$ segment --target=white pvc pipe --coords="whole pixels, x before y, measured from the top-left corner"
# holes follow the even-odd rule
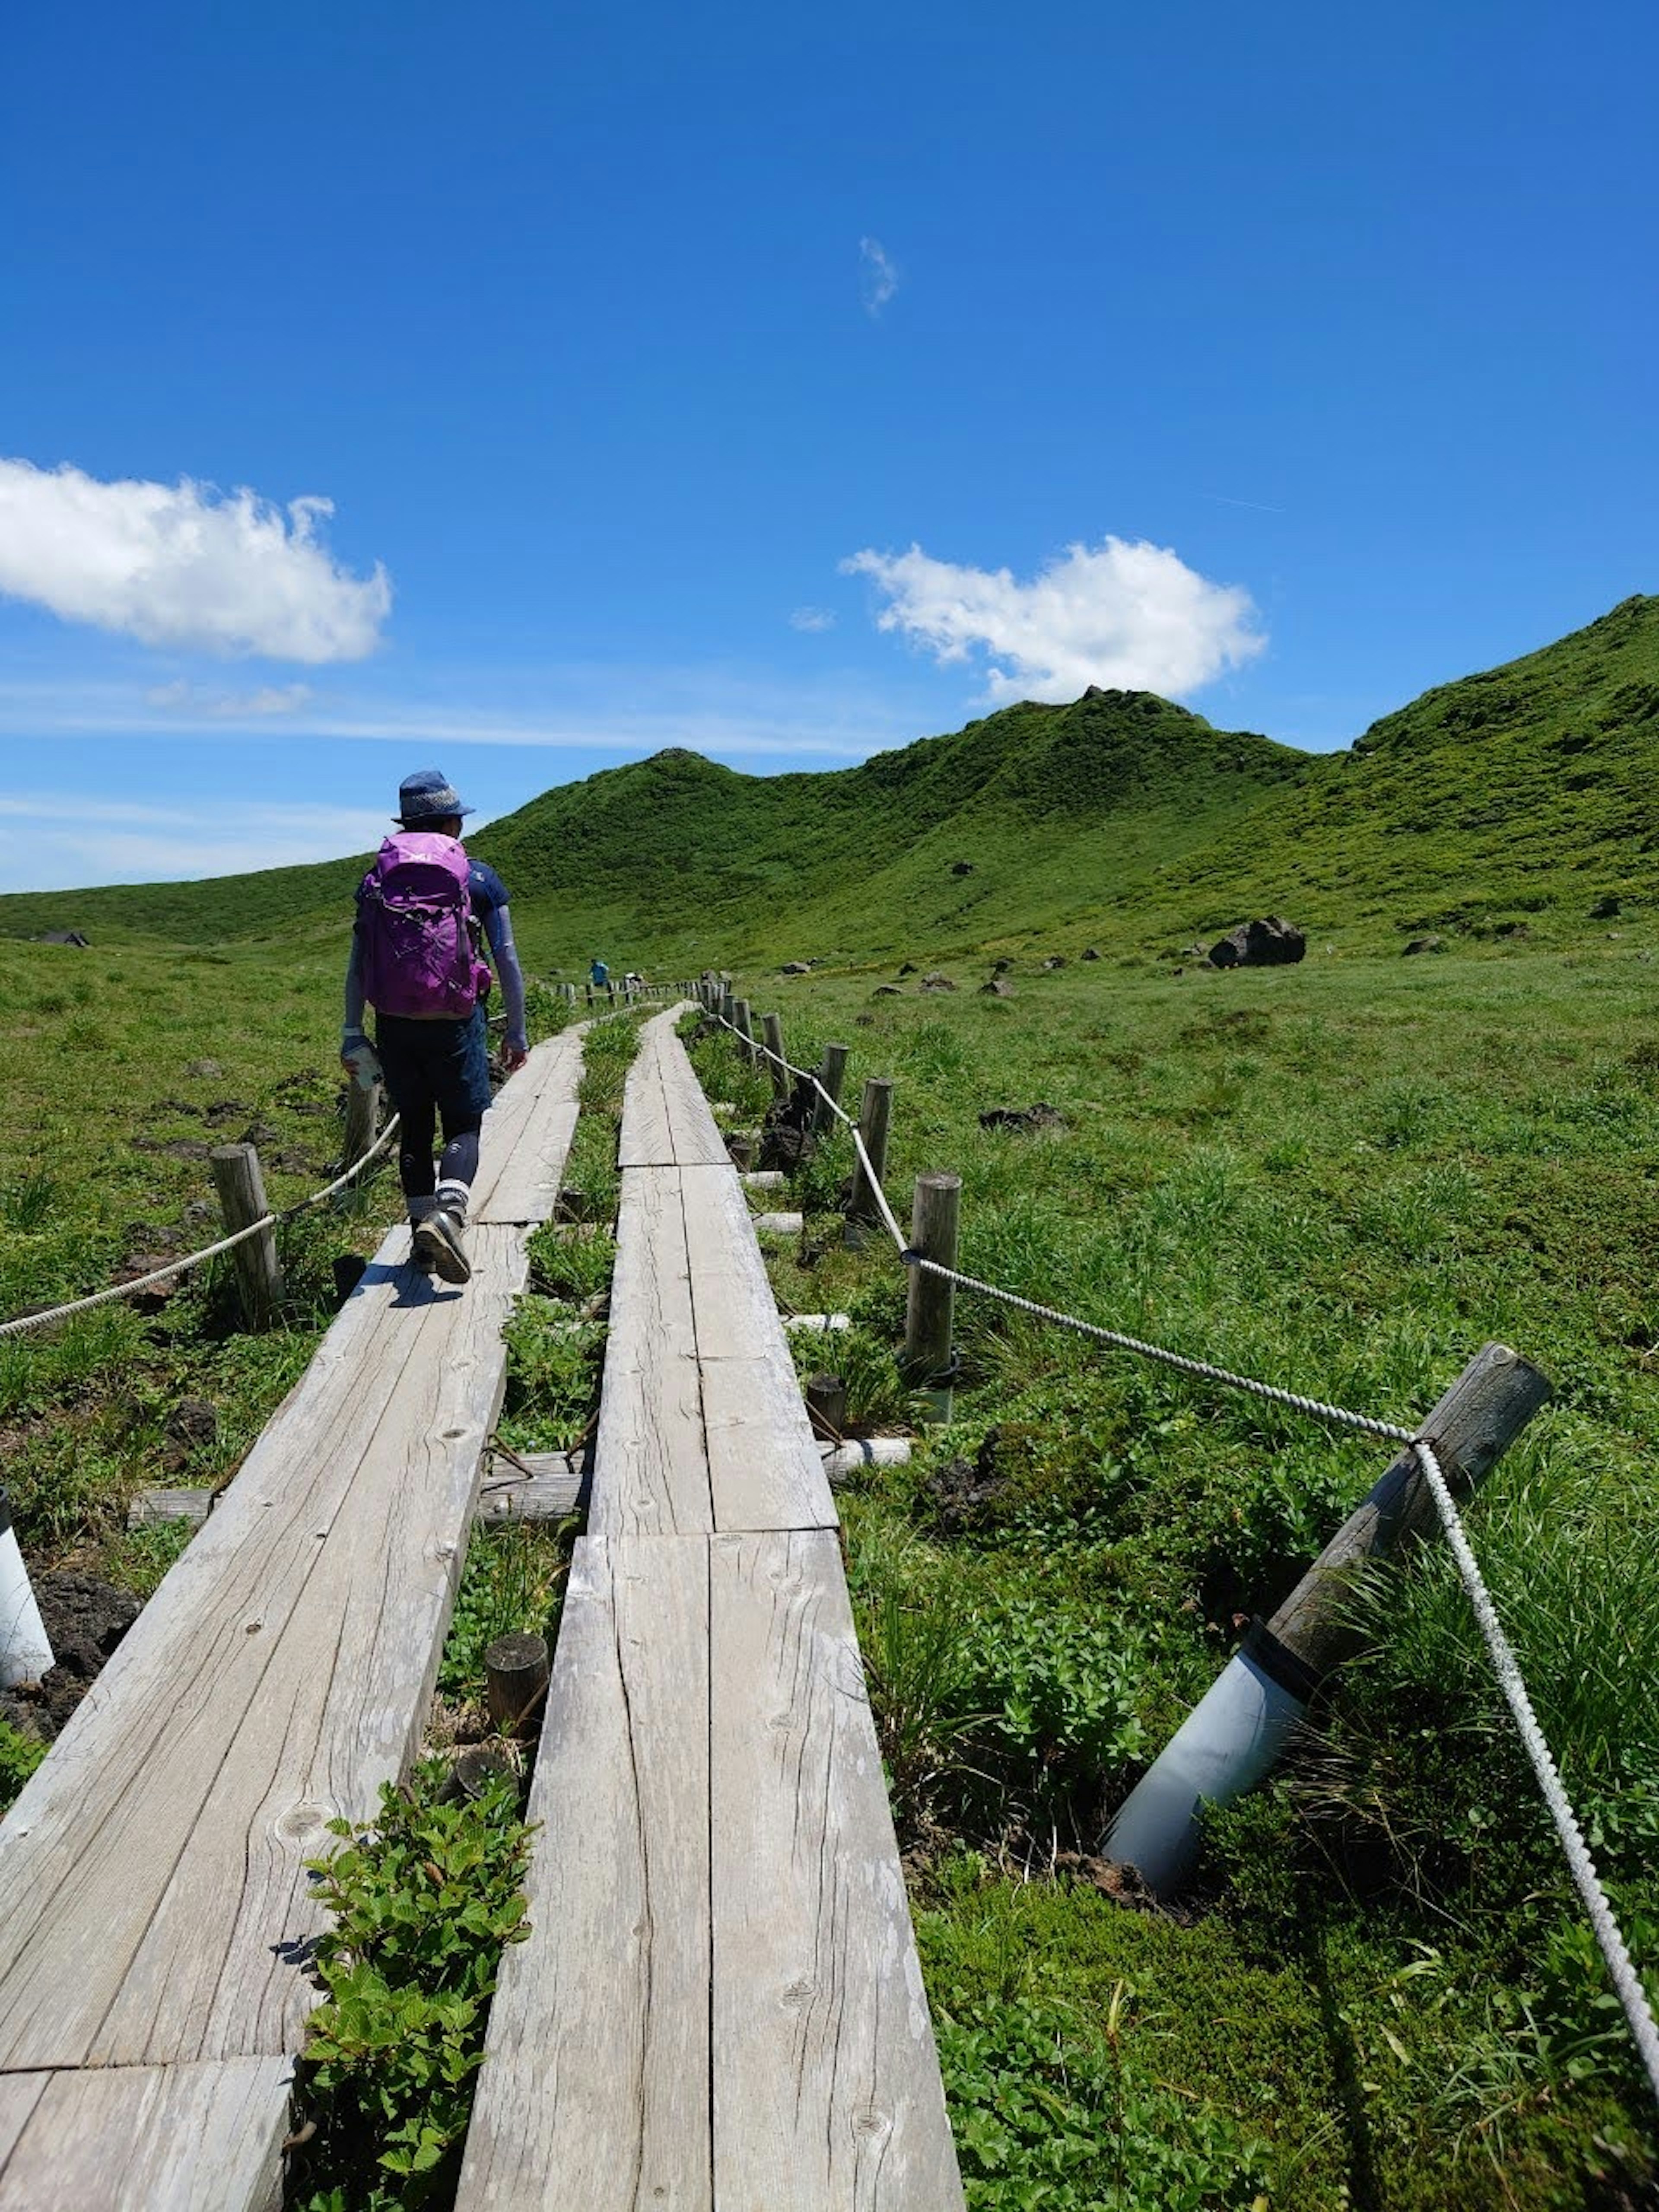
[[[782,1317],[785,1330],[814,1333],[828,1333],[846,1331],[851,1328],[850,1316],[844,1313],[790,1314]]]
[[[831,1478],[852,1473],[861,1468],[908,1464],[911,1455],[911,1443],[908,1438],[851,1439],[824,1449],[825,1471]]]
[[[757,1236],[792,1236],[800,1234],[804,1225],[804,1216],[799,1212],[779,1212],[761,1213],[753,1217],[752,1225]]]
[[[56,1662],[12,1524],[9,1500],[0,1489],[0,1687],[10,1688],[22,1683],[38,1681]]]
[[[1103,1846],[1105,1857],[1135,1867],[1153,1894],[1162,1898],[1182,1886],[1198,1856],[1200,1803],[1226,1804],[1252,1788],[1273,1766],[1288,1735],[1306,1713],[1305,1702],[1279,1684],[1243,1650],[1237,1653],[1118,1812]]]

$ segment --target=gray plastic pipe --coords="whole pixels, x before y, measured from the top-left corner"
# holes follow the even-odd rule
[[[0,1687],[9,1688],[40,1680],[56,1662],[14,1529],[7,1492],[0,1487]]]

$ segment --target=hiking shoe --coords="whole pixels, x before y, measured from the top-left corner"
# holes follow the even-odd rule
[[[408,1262],[418,1273],[429,1274],[434,1270],[432,1253],[422,1247],[419,1238],[418,1224],[411,1224],[411,1246]]]
[[[437,1274],[447,1282],[459,1285],[470,1280],[471,1267],[464,1248],[464,1226],[461,1218],[447,1208],[436,1207],[415,1226],[414,1240],[416,1255],[426,1255]]]

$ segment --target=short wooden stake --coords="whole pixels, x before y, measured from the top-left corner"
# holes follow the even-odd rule
[[[492,1784],[505,1777],[517,1778],[519,1771],[512,1753],[496,1743],[467,1746],[455,1756],[448,1780],[441,1794],[450,1802],[464,1799],[473,1802],[481,1797]]]
[[[828,1130],[834,1118],[830,1101],[839,1103],[849,1051],[848,1045],[832,1042],[826,1045],[823,1061],[817,1072],[818,1082],[827,1097],[816,1093],[811,1132],[814,1136],[821,1136]]]
[[[732,1003],[732,1019],[738,1033],[738,1048],[741,1058],[748,1066],[754,1066],[757,1059],[749,1000],[737,997]]]
[[[251,1144],[234,1144],[214,1148],[210,1164],[227,1233],[234,1234],[258,1221],[269,1211],[257,1152]],[[283,1279],[273,1224],[235,1246],[232,1253],[245,1321],[251,1328],[264,1328],[274,1316],[283,1294]]]
[[[912,1264],[908,1287],[903,1366],[914,1386],[926,1392],[933,1401],[933,1419],[943,1422],[951,1419],[954,1363],[953,1325],[955,1284]],[[962,1182],[958,1175],[933,1172],[917,1176],[914,1191],[911,1247],[915,1252],[948,1268],[957,1267]]]
[[[514,1632],[494,1639],[484,1650],[488,1711],[492,1725],[501,1734],[522,1737],[534,1736],[539,1726],[539,1715],[550,1679],[550,1659],[546,1641],[532,1632]]]
[[[341,1171],[353,1168],[371,1148],[379,1133],[383,1087],[378,1079],[366,1090],[354,1079],[348,1083]]]
[[[822,1441],[836,1443],[842,1442],[847,1419],[847,1384],[843,1376],[820,1373],[809,1378],[804,1389],[805,1401],[814,1434]]]
[[[865,1083],[859,1123],[860,1135],[878,1184],[884,1179],[888,1146],[893,1086],[891,1079],[870,1078]],[[873,1194],[870,1173],[866,1172],[862,1155],[855,1158],[852,1192],[848,1208],[848,1222],[874,1224],[881,1218]]]
[[[769,1012],[763,1018],[763,1034],[764,1042],[771,1057],[767,1063],[775,1098],[786,1101],[790,1095],[793,1080],[787,1070],[781,1014]]]

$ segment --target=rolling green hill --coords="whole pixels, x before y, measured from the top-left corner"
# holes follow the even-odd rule
[[[794,955],[832,959],[964,951],[1037,936],[1147,948],[1274,909],[1320,930],[1358,927],[1372,940],[1423,927],[1492,931],[1547,909],[1577,921],[1627,890],[1630,864],[1659,843],[1659,598],[1632,598],[1584,629],[1509,665],[1440,687],[1374,725],[1346,754],[1310,757],[1252,733],[1228,732],[1152,694],[1093,690],[1066,706],[1024,703],[842,771],[755,778],[678,749],[547,792],[471,841],[509,882],[521,941],[535,963],[578,965],[598,951],[616,963],[684,967]],[[26,936],[66,927],[117,939],[146,935],[196,946],[276,938],[321,943],[343,927],[361,858],[234,878],[0,898],[0,934]]]

